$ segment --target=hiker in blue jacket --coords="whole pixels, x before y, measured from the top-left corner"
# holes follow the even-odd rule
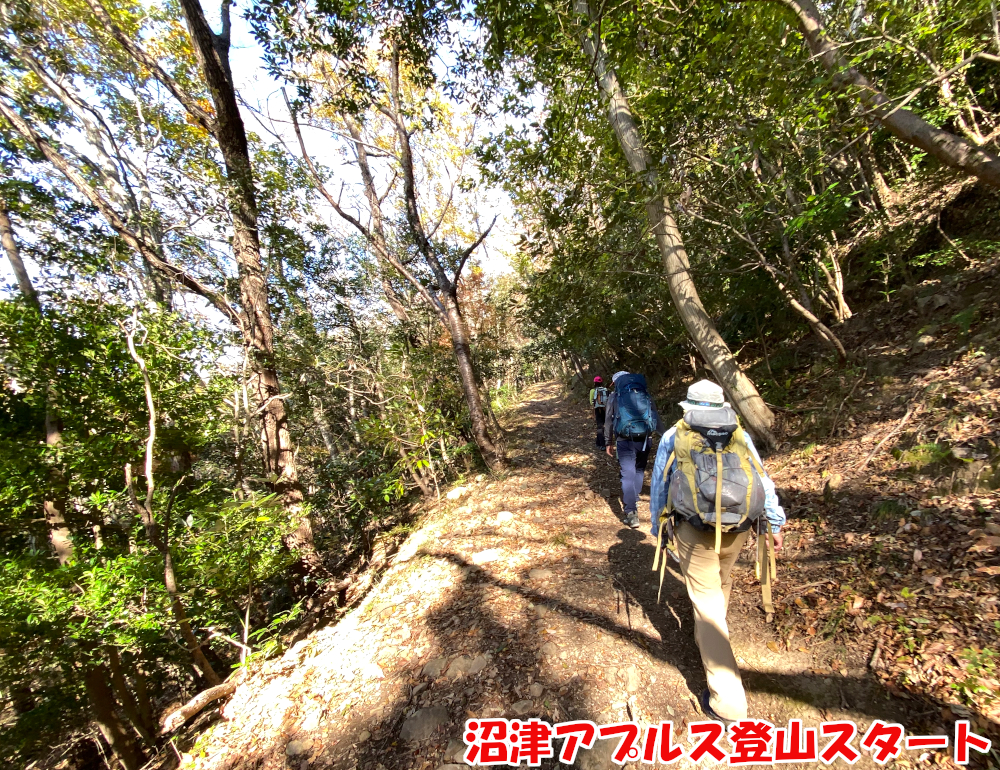
[[[674,474],[683,474],[675,454],[679,428],[695,417],[703,420],[706,413],[731,411],[721,386],[708,380],[703,380],[688,387],[686,400],[680,403],[685,415],[683,420],[662,435],[655,461],[650,493],[651,531],[654,537],[664,525],[665,540],[671,535],[695,615],[695,635],[702,658],[708,687],[699,696],[702,711],[710,718],[727,724],[746,718],[748,714],[747,700],[738,665],[731,646],[727,616],[732,580],[732,570],[749,536],[753,521],[748,518],[743,526],[722,534],[718,542],[712,526],[699,519],[665,511]],[[777,495],[774,483],[763,469],[763,464],[750,436],[745,434],[745,446],[760,470],[759,478],[764,495],[762,516],[756,524],[760,532],[771,530],[774,550],[780,550],[783,543],[781,528],[785,522],[785,514]],[[765,610],[770,600],[768,592],[765,596]]]
[[[634,529],[639,527],[638,502],[641,492],[653,433],[664,433],[664,425],[646,388],[644,375],[619,371],[611,378],[616,390],[608,397],[604,427],[606,453],[611,457],[616,449],[619,462],[625,524]]]

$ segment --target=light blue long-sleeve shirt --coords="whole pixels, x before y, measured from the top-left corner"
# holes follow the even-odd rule
[[[659,528],[659,517],[666,506],[670,479],[677,468],[677,462],[675,458],[665,481],[664,472],[667,460],[674,449],[676,425],[665,433],[660,442],[655,461],[651,480],[650,507],[652,523],[651,533],[657,535]],[[771,531],[777,534],[787,519],[777,496],[774,483],[765,472],[761,479],[765,494],[765,516],[771,526]],[[763,470],[763,463],[748,433],[744,433],[748,447]]]

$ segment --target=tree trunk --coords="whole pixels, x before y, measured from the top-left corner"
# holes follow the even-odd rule
[[[53,459],[49,469],[49,477],[51,493],[44,502],[44,515],[49,531],[51,543],[60,565],[65,565],[73,559],[74,549],[69,529],[65,517],[67,481],[58,459]],[[53,453],[57,452],[61,442],[61,423],[56,404],[55,389],[51,383],[47,386],[45,422],[46,445]]]
[[[113,647],[106,648],[112,686],[124,713],[146,745],[151,746],[155,743],[155,725],[146,722],[124,674],[118,650]]]
[[[414,482],[421,491],[424,496],[430,496],[431,490],[424,476],[421,474],[420,469],[412,465],[408,455],[401,443],[397,440],[396,445],[397,452],[404,466],[407,470]]]
[[[845,363],[847,358],[842,342],[817,316],[813,308],[812,301],[799,275],[797,262],[791,251],[789,240],[786,233],[782,232],[781,236],[783,260],[787,276],[797,291],[798,297],[784,284],[778,272],[764,259],[763,255],[758,252],[762,264],[772,277],[779,289],[785,296],[792,308],[804,318],[817,338],[825,345],[829,346],[838,357],[841,363]]]
[[[229,319],[238,324],[254,356],[255,386],[262,418],[261,439],[264,451],[265,472],[288,507],[299,508],[303,498],[295,467],[294,456],[273,355],[273,329],[257,231],[257,209],[247,139],[229,66],[230,0],[222,2],[222,34],[213,34],[197,0],[183,0],[181,4],[205,81],[213,101],[216,117],[208,112],[159,66],[158,62],[115,25],[98,0],[88,1],[98,19],[136,61],[151,72],[181,103],[195,122],[217,138],[226,167],[227,197],[234,226],[233,253],[239,268],[242,313],[237,314],[225,298],[188,274],[161,259],[153,245],[132,230],[110,203],[42,136],[4,102],[0,102],[0,113],[54,165],[100,212],[116,232],[150,265],[164,276],[205,297]],[[312,542],[297,543],[306,562],[317,562]],[[312,527],[299,527],[299,534],[290,537],[293,546]]]
[[[109,684],[110,674],[105,666],[100,664],[86,668],[84,675],[84,683],[91,704],[93,717],[106,741],[125,770],[139,770],[144,758],[131,741],[115,710],[115,701],[112,689]]]
[[[233,223],[232,250],[238,266],[244,331],[251,348],[255,375],[253,382],[262,416],[261,440],[266,474],[287,503],[297,505],[303,498],[297,475],[286,415],[274,359],[274,332],[258,234],[258,212],[247,136],[238,105],[229,62],[229,1],[223,1],[223,32],[217,36],[210,28],[198,0],[181,0],[180,4],[186,20],[198,60],[216,112],[216,137],[225,163],[228,204]]]
[[[394,314],[401,323],[409,323],[409,314],[402,299],[392,286],[389,275],[392,268],[385,256],[389,251],[385,230],[383,214],[380,201],[376,192],[373,175],[368,162],[367,150],[361,142],[360,128],[351,117],[345,115],[344,119],[355,145],[360,172],[361,171],[372,220],[369,229],[369,239],[373,246],[377,262],[379,266],[380,281],[385,298]],[[418,341],[413,337],[411,344]]]
[[[172,612],[193,659],[207,681],[214,686],[221,681],[204,654],[200,642],[195,635],[188,619],[179,591],[169,545],[170,517],[174,496],[172,491],[165,509],[163,531],[159,528],[153,513],[155,482],[153,470],[153,454],[156,441],[157,418],[151,383],[144,359],[138,354],[134,342],[134,325],[132,331],[126,331],[127,350],[136,363],[143,378],[144,392],[148,413],[148,429],[145,453],[145,468],[146,490],[144,504],[140,504],[136,493],[131,471],[131,463],[126,463],[124,469],[127,493],[131,502],[143,525],[147,538],[162,556],[164,567],[164,586],[170,599]],[[137,325],[137,316],[133,316],[133,323]]]
[[[398,47],[394,47],[392,57],[391,84],[391,109],[386,111],[396,127],[399,150],[399,160],[402,172],[407,223],[412,237],[440,288],[436,297],[425,290],[423,294],[437,312],[449,334],[472,427],[473,437],[487,466],[493,470],[503,467],[505,459],[491,438],[484,411],[472,358],[468,330],[460,309],[458,290],[462,270],[467,259],[488,234],[489,229],[464,251],[452,276],[447,274],[424,228],[417,199],[413,158],[409,131],[404,122],[400,96],[400,64]]]
[[[148,682],[145,673],[139,665],[135,665],[132,669],[132,672],[135,684],[135,695],[139,711],[140,717],[144,724],[155,728],[155,721],[153,715],[153,708],[148,687]]]
[[[163,246],[163,232],[156,215],[156,210],[147,178],[141,179],[140,208],[139,214],[140,222],[140,232],[161,257],[164,255]],[[172,286],[169,278],[157,270],[147,260],[143,259],[143,264],[146,289],[163,312],[171,312],[173,308]]]
[[[489,431],[473,363],[467,328],[456,297],[450,296],[445,299],[445,316],[464,396],[470,415],[470,420],[474,439],[487,464],[491,469],[502,465],[503,459],[492,439]]]
[[[835,316],[838,322],[842,322],[852,317],[853,313],[846,301],[844,294],[844,286],[843,275],[839,261],[833,248],[824,243],[823,250],[824,256],[830,259],[833,270],[832,274],[821,259],[816,260],[827,283],[828,290],[831,295]]]
[[[647,216],[663,261],[666,279],[674,305],[692,340],[710,366],[752,434],[766,449],[774,448],[776,442],[771,431],[775,418],[749,378],[743,373],[704,307],[691,277],[688,257],[668,199],[660,193],[656,172],[643,142],[626,97],[610,64],[603,41],[596,32],[582,31],[581,38],[583,48],[592,63],[600,89],[609,101],[609,120],[631,169],[642,180]],[[586,0],[575,0],[575,10],[590,22],[590,11]]]
[[[187,615],[179,590],[168,541],[162,536],[153,516],[151,505],[152,500],[150,476],[147,472],[147,497],[145,506],[139,503],[131,475],[131,465],[126,463],[125,472],[127,489],[130,499],[144,526],[147,538],[162,556],[164,567],[164,586],[170,600],[171,611],[194,662],[209,685],[216,685],[222,682],[205,656],[200,642],[194,633]],[[169,528],[169,519],[165,524],[165,528]]]
[[[810,306],[796,299],[795,295],[781,280],[773,266],[762,259],[761,264],[768,272],[793,309],[805,319],[813,332],[820,341],[831,348],[837,355],[842,364],[846,362],[847,356],[842,343],[836,335],[815,315]]]
[[[43,504],[44,517],[48,527],[50,542],[60,565],[64,565],[73,559],[73,545],[65,519],[66,480],[58,461],[54,458],[50,463],[48,472],[50,487]],[[0,242],[7,255],[22,295],[39,316],[39,321],[43,320],[41,304],[20,255],[19,247],[15,239],[6,201],[0,197]],[[51,453],[57,453],[61,440],[61,424],[56,403],[56,388],[51,379],[46,385],[46,408],[44,421],[46,445]]]
[[[405,210],[409,233],[437,283],[436,290],[425,285],[390,251],[386,242],[381,204],[367,159],[367,149],[362,141],[358,124],[348,116],[343,116],[352,136],[373,223],[372,227],[367,227],[339,205],[338,201],[325,189],[310,159],[293,112],[293,124],[301,149],[319,190],[342,218],[352,224],[374,249],[379,260],[397,270],[413,287],[427,306],[433,310],[449,335],[472,427],[473,437],[485,462],[492,469],[503,466],[504,457],[490,436],[471,354],[468,328],[461,314],[457,288],[465,261],[486,236],[488,229],[463,253],[453,276],[448,276],[424,228],[416,195],[414,165],[409,130],[405,123],[400,103],[400,65],[398,49],[394,48],[392,58],[390,105],[379,108],[393,123],[399,147],[399,162],[403,179]],[[387,300],[393,305],[392,296],[387,294]]]
[[[266,475],[296,519],[295,528],[285,538],[285,545],[296,552],[311,575],[326,574],[325,565],[315,549],[311,521],[302,507],[304,497],[298,477],[293,446],[274,356],[274,331],[258,233],[258,211],[247,135],[239,108],[229,60],[231,0],[222,0],[222,31],[217,35],[211,30],[198,0],[181,0],[180,4],[187,23],[199,64],[215,109],[215,133],[226,168],[227,196],[233,223],[233,251],[238,267],[244,334],[253,352],[254,386],[261,415],[261,442]]]
[[[923,150],[945,165],[975,176],[993,187],[1000,187],[1000,158],[956,135],[933,126],[911,111],[894,107],[891,100],[842,56],[838,47],[828,36],[819,10],[812,0],[778,0],[794,12],[811,51],[832,77],[835,88],[856,87],[861,102],[887,130],[899,139]]]
[[[14,237],[13,228],[6,202],[3,198],[0,198],[0,241],[6,253],[19,288],[26,301],[40,313],[41,309],[40,303],[24,264],[20,256],[19,247]]]
[[[313,418],[328,454],[330,458],[336,458],[336,448],[329,424],[324,411],[322,400],[315,396],[312,397]]]

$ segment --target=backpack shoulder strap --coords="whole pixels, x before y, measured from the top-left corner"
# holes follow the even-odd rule
[[[739,424],[732,437],[727,451],[734,453],[739,459],[741,467],[749,483],[747,485],[746,506],[749,511],[754,485],[753,481],[754,471],[762,478],[764,471],[750,450],[745,432]]]
[[[676,455],[676,451],[672,451],[668,457],[664,470],[663,477],[663,481],[666,482],[670,473],[670,469],[673,464],[675,460]],[[669,499],[669,492],[668,497]]]
[[[756,470],[760,475],[764,475],[764,470],[754,454],[749,447],[744,429],[738,424],[737,430],[733,435],[731,444],[735,447],[739,446],[738,451],[741,456],[746,456],[747,460]]]
[[[701,438],[699,434],[688,426],[682,418],[676,425],[674,452],[678,466],[678,472],[682,473],[691,488],[691,500],[698,501],[698,490],[695,475],[692,468],[693,462],[691,456],[693,451],[700,450]]]

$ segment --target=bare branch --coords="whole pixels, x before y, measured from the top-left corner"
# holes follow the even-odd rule
[[[230,679],[216,686],[203,691],[179,708],[165,716],[161,722],[160,733],[162,735],[172,732],[179,728],[189,719],[217,700],[230,696],[235,691],[237,684],[236,680]]]
[[[456,287],[465,264],[471,254],[481,245],[492,229],[498,219],[498,215],[495,215],[493,220],[489,227],[477,238],[475,242],[468,247],[462,254],[454,276],[454,283]]]
[[[417,195],[412,150],[410,143],[410,134],[406,127],[402,113],[400,90],[400,56],[397,44],[393,44],[390,77],[390,90],[391,110],[383,105],[378,108],[393,122],[398,138],[400,150],[399,159],[404,181],[404,199],[407,220],[413,239],[442,289],[449,292],[453,290],[447,275],[432,247],[421,220]]]
[[[356,228],[365,238],[370,240],[371,236],[369,231],[359,219],[343,209],[339,200],[333,197],[324,184],[312,159],[308,152],[301,132],[296,114],[287,95],[286,89],[282,88],[281,92],[291,117],[291,122],[304,160],[319,191],[339,216]]]
[[[421,282],[397,259],[392,255],[386,246],[381,232],[374,232],[363,224],[358,218],[345,211],[338,200],[328,191],[308,153],[297,120],[286,92],[282,88],[282,92],[292,118],[292,122],[301,151],[316,185],[320,192],[341,218],[353,225],[365,238],[375,251],[379,258],[393,267],[411,283],[434,310],[441,313],[440,304]],[[374,184],[363,147],[355,125],[348,120],[348,127],[356,144],[356,151],[369,200],[379,202],[374,190]],[[373,216],[379,210],[373,204]],[[392,298],[387,296],[387,301],[392,302]]]
[[[450,210],[456,185],[456,181],[452,181],[449,191],[448,197],[443,207],[437,220],[429,230],[428,237],[432,239],[444,221],[448,211]],[[449,175],[447,166],[448,165],[444,165],[445,173]]]

